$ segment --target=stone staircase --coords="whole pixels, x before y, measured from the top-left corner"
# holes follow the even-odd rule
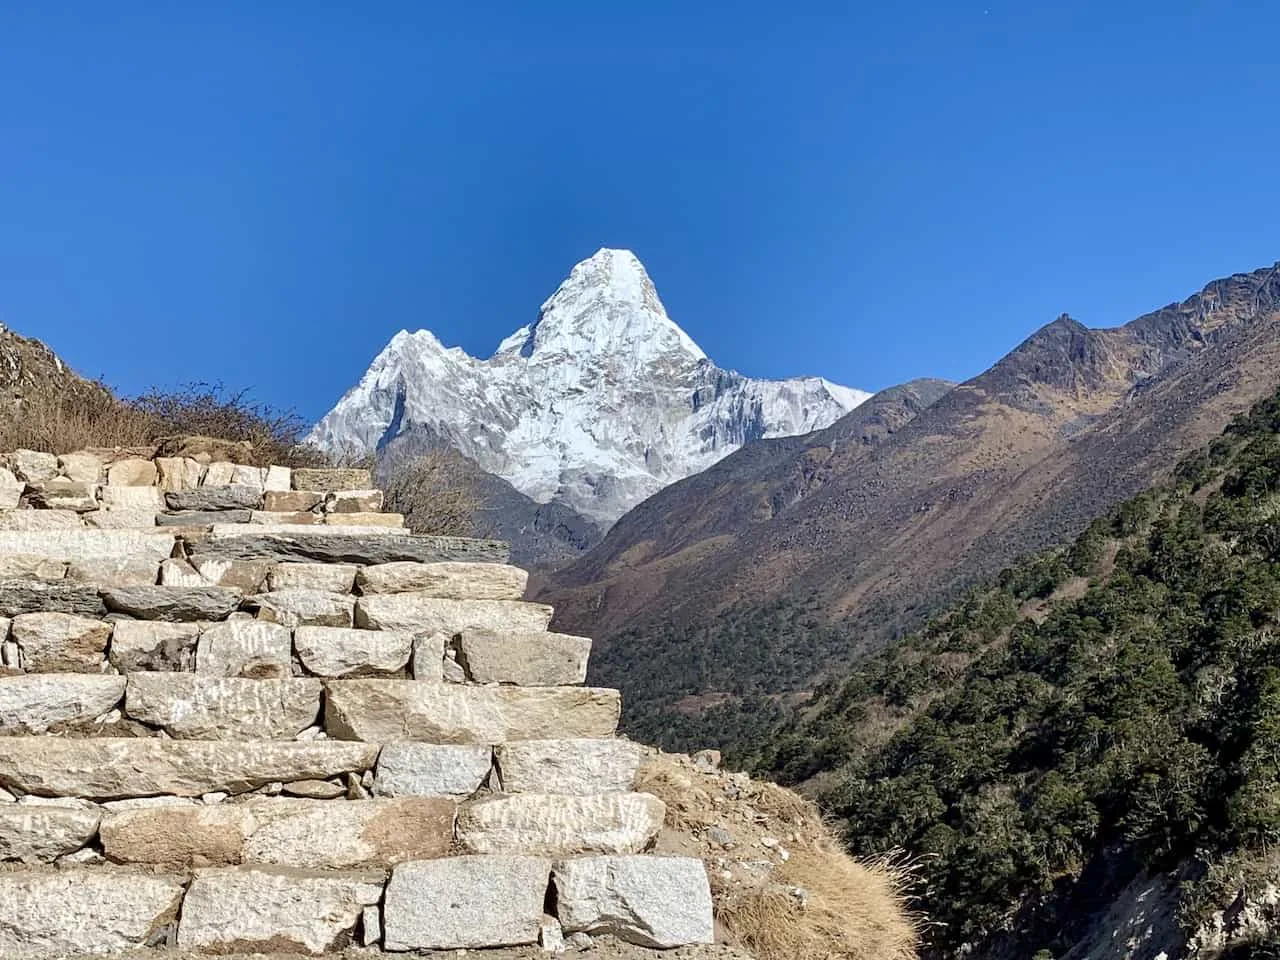
[[[584,687],[590,640],[549,632],[550,607],[521,601],[528,575],[509,565],[501,543],[410,535],[362,470],[261,469],[186,458],[148,459],[92,450],[63,457],[18,450],[0,479],[0,956],[76,956],[167,946],[190,952],[336,952],[354,944],[384,951],[482,948],[539,944],[551,952],[599,933],[654,949],[713,942],[712,901],[701,859],[647,855],[664,823],[663,802],[634,790],[640,748],[615,736],[621,701],[617,691]]]

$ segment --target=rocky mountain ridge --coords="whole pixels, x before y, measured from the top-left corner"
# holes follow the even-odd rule
[[[507,337],[489,359],[474,359],[458,347],[447,348],[428,330],[398,333],[371,365],[367,373],[314,428],[310,440],[328,451],[361,453],[446,446],[455,449],[539,504],[560,503],[603,528],[665,485],[702,470],[753,440],[806,433],[829,425],[870,396],[815,376],[775,381],[754,379],[717,367],[669,316],[641,262],[630,251],[603,249],[577,265],[540,310],[537,320]]]

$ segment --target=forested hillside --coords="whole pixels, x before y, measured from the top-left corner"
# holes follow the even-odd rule
[[[914,861],[936,956],[957,956],[970,943],[973,957],[1062,957],[1097,914],[1135,877],[1170,872],[1181,885],[1179,920],[1189,935],[1209,912],[1280,877],[1280,868],[1266,854],[1280,839],[1280,403],[1279,392],[1234,420],[1220,439],[1181,462],[1169,483],[1121,504],[1066,547],[1025,559],[908,638],[818,688],[802,721],[757,731],[755,764],[789,783],[807,782],[829,812],[842,820],[849,845],[858,855],[903,851]],[[1238,947],[1231,957],[1271,956],[1260,946]]]

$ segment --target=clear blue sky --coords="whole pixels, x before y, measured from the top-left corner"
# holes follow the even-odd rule
[[[832,4],[547,2],[543,3],[3,4],[0,19],[0,322],[47,341],[78,369],[129,391],[201,378],[254,388],[258,398],[318,418],[398,329],[423,327],[482,356],[527,321],[573,263],[603,245],[632,247],[648,266],[672,315],[720,364],[765,377],[813,373],[872,390],[919,375],[971,377],[1063,310],[1092,325],[1112,325],[1190,293],[1210,279],[1280,259],[1280,66],[1280,5],[1160,2]]]

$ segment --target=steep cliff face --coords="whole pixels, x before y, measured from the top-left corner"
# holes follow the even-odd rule
[[[455,449],[536,502],[564,504],[603,528],[665,485],[702,470],[753,440],[799,434],[828,426],[870,395],[813,377],[774,381],[752,379],[716,366],[669,317],[642,263],[629,251],[603,249],[578,265],[540,309],[537,320],[507,337],[490,358],[482,360],[443,345],[429,330],[397,333],[362,379],[313,430],[311,441],[331,451],[367,452],[416,442]]]

